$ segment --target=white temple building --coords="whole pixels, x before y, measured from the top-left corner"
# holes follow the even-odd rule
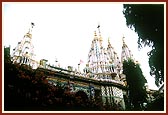
[[[34,25],[35,27],[34,23],[31,23],[31,25],[28,32],[24,35],[23,39],[19,42],[18,42],[17,46],[13,49],[12,59],[10,59],[14,62],[12,63],[17,63],[29,65],[34,69],[36,69],[38,66],[38,62],[39,61],[35,60],[34,47],[32,43],[32,32]]]
[[[84,68],[84,72],[89,75],[86,76],[93,78],[93,79],[109,81],[115,81],[119,83],[124,84],[125,82],[125,76],[122,72],[123,69],[122,66],[123,61],[129,59],[129,58],[133,58],[133,56],[130,51],[124,40],[124,37],[122,38],[123,42],[121,56],[121,61],[118,56],[118,55],[115,50],[113,46],[111,45],[110,40],[111,39],[108,39],[108,43],[107,47],[104,47],[103,44],[103,37],[101,36],[100,27],[99,25],[98,28],[98,35],[96,31],[94,32],[94,36],[92,42],[91,41],[91,46],[90,50],[88,54],[88,61],[86,65],[86,68]]]

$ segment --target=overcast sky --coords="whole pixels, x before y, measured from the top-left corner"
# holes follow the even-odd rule
[[[70,65],[76,68],[80,60],[84,62],[81,66],[81,70],[87,62],[89,50],[91,47],[91,43],[93,39],[95,30],[97,31],[98,24],[100,24],[100,28],[101,34],[103,38],[103,44],[106,49],[109,37],[112,45],[116,51],[121,60],[122,37],[125,36],[125,41],[129,48],[132,52],[134,57],[140,64],[143,72],[149,84],[149,88],[156,89],[158,88],[154,84],[154,78],[150,76],[149,71],[147,52],[150,51],[150,48],[144,48],[140,50],[138,49],[137,40],[138,36],[133,30],[129,29],[126,25],[126,20],[122,12],[123,10],[123,5],[120,3],[3,3],[3,42],[5,46],[11,46],[12,50],[23,37],[28,30],[31,22],[35,23],[35,27],[33,29],[33,34],[32,39],[37,60],[43,59],[47,59],[51,65],[56,63],[55,62],[56,57],[60,66],[64,68]]]

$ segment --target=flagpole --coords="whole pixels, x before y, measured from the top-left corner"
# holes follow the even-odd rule
[[[55,58],[56,66],[57,68],[58,66],[58,62],[57,64],[58,60],[59,59]]]
[[[83,62],[81,59],[78,64],[78,71],[80,74],[80,64],[84,63]]]
[[[78,72],[80,72],[80,62],[78,65]]]

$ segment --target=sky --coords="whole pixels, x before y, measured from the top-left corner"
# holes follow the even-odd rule
[[[3,3],[3,37],[2,41],[4,46],[10,46],[12,50],[17,44],[22,39],[26,32],[28,32],[31,23],[32,21],[35,25],[33,29],[32,42],[34,46],[34,51],[36,55],[37,60],[43,59],[47,59],[49,64],[56,64],[55,60],[57,59],[61,67],[65,68],[68,66],[72,66],[76,69],[80,60],[84,61],[82,62],[80,69],[82,70],[87,62],[89,52],[94,35],[94,31],[98,32],[97,27],[100,23],[100,28],[101,34],[103,38],[103,45],[106,49],[109,37],[112,45],[116,51],[121,60],[122,37],[125,36],[125,41],[132,53],[135,59],[140,63],[143,73],[147,80],[150,89],[158,89],[154,82],[154,78],[150,76],[149,71],[148,58],[147,54],[152,48],[146,47],[138,50],[138,46],[137,42],[138,36],[133,30],[129,29],[126,25],[126,20],[123,14],[123,4],[119,3],[70,3],[15,3]]]

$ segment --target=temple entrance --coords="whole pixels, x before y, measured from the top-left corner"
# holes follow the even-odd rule
[[[82,100],[79,101],[85,102],[89,100],[87,99],[89,99],[87,94],[83,91],[79,90],[81,91],[76,92],[75,97]]]

